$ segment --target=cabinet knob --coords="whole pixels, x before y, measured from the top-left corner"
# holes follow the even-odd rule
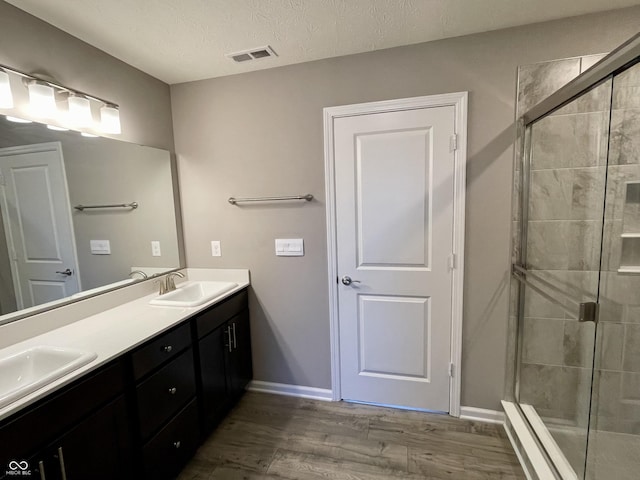
[[[171,345],[167,345],[162,347],[162,351],[163,351],[167,353],[171,352],[173,348],[172,347]]]
[[[181,445],[181,442],[179,441],[175,441],[177,442],[173,442],[173,446],[177,449],[179,449]]]
[[[177,388],[176,387],[172,387],[168,389],[168,392],[173,395],[177,392]]]

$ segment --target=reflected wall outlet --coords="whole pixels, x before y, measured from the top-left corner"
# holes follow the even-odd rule
[[[211,252],[212,256],[217,256],[217,257],[221,256],[221,245],[220,241],[211,241]]]
[[[161,251],[160,242],[158,241],[151,241],[151,246],[152,256],[158,257],[161,256]]]

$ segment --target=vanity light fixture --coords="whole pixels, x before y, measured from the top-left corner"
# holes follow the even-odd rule
[[[33,114],[40,117],[53,118],[57,116],[58,111],[56,103],[54,88],[46,82],[35,80],[30,80],[27,85],[29,96],[29,104]]]
[[[101,119],[101,129],[104,133],[115,134],[121,134],[121,127],[119,114],[119,110],[117,106],[112,104],[106,104],[100,109]]]
[[[108,134],[121,134],[121,128],[119,110],[119,106],[113,102],[69,88],[46,76],[40,76],[23,72],[12,67],[0,64],[0,108],[6,109],[19,108],[14,106],[13,97],[10,81],[12,75],[22,77],[22,82],[28,91],[30,112],[35,116],[52,120],[62,125],[67,125],[73,128],[88,128],[101,131]],[[92,109],[92,103],[100,104],[100,125],[96,125],[93,120]],[[68,106],[68,111],[63,104],[65,100]],[[58,109],[58,104],[62,104],[62,111]],[[90,133],[88,136],[97,136]]]
[[[0,68],[0,108],[7,109],[13,108],[13,98],[10,83],[10,79],[8,74],[5,70]]]
[[[93,120],[90,101],[87,97],[75,94],[70,94],[68,99],[69,117],[70,122],[75,126],[84,127],[91,126]]]

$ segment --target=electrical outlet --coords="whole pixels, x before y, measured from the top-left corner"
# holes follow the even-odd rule
[[[221,256],[221,245],[220,241],[211,241],[211,252],[212,256],[218,257]]]
[[[160,242],[158,241],[151,241],[151,246],[152,256],[158,257],[161,256],[161,251]]]

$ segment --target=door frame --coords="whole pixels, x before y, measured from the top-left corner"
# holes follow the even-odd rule
[[[19,146],[5,147],[1,148],[2,153],[0,156],[8,156],[18,154],[24,154],[48,152],[56,152],[60,161],[65,199],[68,208],[66,210],[71,231],[71,243],[73,259],[75,263],[75,273],[78,286],[78,291],[82,291],[82,287],[79,269],[76,240],[75,235],[75,228],[72,214],[69,190],[61,141],[53,141]],[[0,202],[2,210],[8,215],[2,215],[7,245],[9,252],[11,273],[18,310],[24,308],[23,292],[18,280],[19,276],[15,259],[15,239],[12,231],[8,214],[8,204],[4,188],[0,188]]]
[[[457,136],[457,143],[454,153],[454,209],[452,250],[455,260],[452,277],[451,355],[449,360],[451,367],[449,414],[456,417],[460,416],[461,366],[463,306],[465,217],[467,141],[467,114],[468,92],[456,92],[454,93],[381,101],[324,108],[324,149],[328,274],[331,364],[332,401],[342,400],[341,389],[339,337],[338,288],[336,280],[338,276],[337,257],[335,186],[334,124],[336,118],[369,114],[448,106],[455,107],[455,132]]]

